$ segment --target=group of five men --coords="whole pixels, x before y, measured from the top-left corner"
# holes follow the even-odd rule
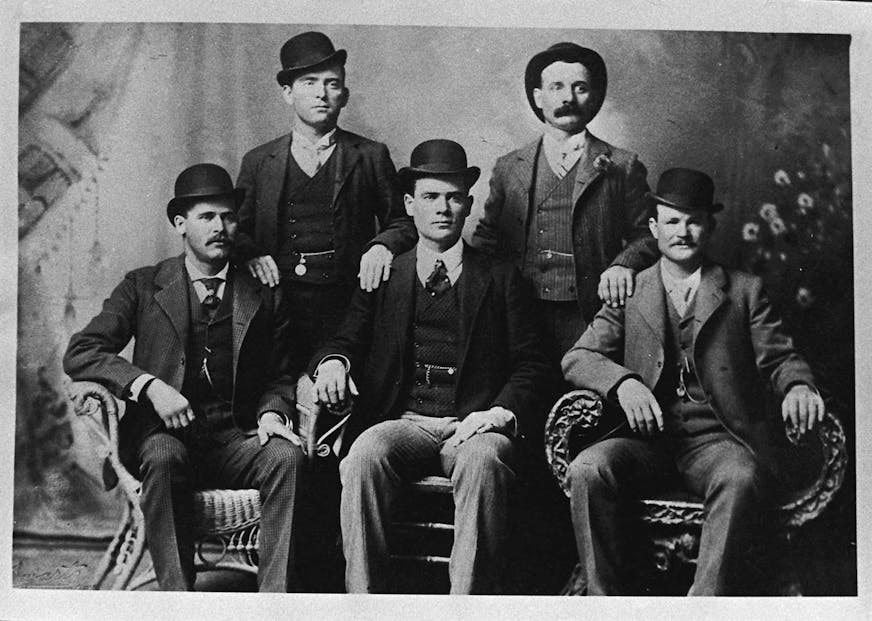
[[[626,428],[583,450],[570,465],[572,523],[589,594],[621,593],[624,588],[620,500],[679,475],[689,489],[704,499],[707,512],[693,594],[734,593],[743,540],[751,533],[773,468],[764,402],[767,382],[782,396],[782,414],[804,433],[824,414],[809,368],[783,332],[757,278],[713,264],[703,256],[718,210],[710,177],[696,170],[670,169],[649,193],[645,169],[636,156],[590,135],[587,126],[603,104],[607,81],[605,64],[598,53],[571,43],[559,43],[531,58],[524,78],[528,102],[545,127],[542,138],[497,160],[481,219],[468,245],[461,235],[473,201],[469,191],[480,175],[458,143],[442,139],[424,141],[413,150],[409,165],[396,172],[385,146],[336,127],[349,95],[345,82],[346,54],[320,32],[306,32],[284,43],[277,80],[293,114],[293,131],[244,155],[236,187],[225,170],[213,164],[197,164],[180,173],[166,215],[183,240],[184,254],[129,273],[90,323],[72,338],[63,365],[72,379],[101,381],[129,405],[121,423],[122,457],[140,478],[147,539],[161,589],[191,590],[194,585],[192,495],[197,486],[252,487],[260,490],[262,512],[258,586],[263,591],[299,590],[294,538],[300,480],[308,475],[295,405],[295,383],[303,372],[314,379],[314,398],[330,408],[354,401],[340,449],[340,519],[348,592],[381,592],[390,588],[386,525],[402,484],[430,473],[450,477],[455,501],[455,535],[449,570],[452,593],[500,593],[509,538],[509,499],[523,464],[518,450],[535,435],[552,400],[567,385],[593,389],[624,412]],[[132,362],[117,355],[134,336]]]

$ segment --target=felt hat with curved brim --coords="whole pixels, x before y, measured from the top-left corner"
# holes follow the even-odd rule
[[[546,50],[533,56],[526,67],[525,76],[525,86],[527,98],[530,106],[540,121],[545,121],[541,108],[537,107],[533,95],[533,89],[541,87],[541,73],[546,67],[555,62],[560,61],[568,63],[580,63],[586,67],[590,73],[592,83],[591,87],[602,95],[594,112],[594,116],[599,110],[605,98],[607,85],[607,73],[604,61],[600,55],[595,51],[570,42],[562,42],[551,46]]]
[[[327,36],[320,32],[310,31],[295,36],[285,42],[280,51],[280,58],[283,69],[277,73],[276,79],[281,86],[290,85],[301,72],[330,63],[334,63],[344,66],[347,59],[347,53],[345,49],[336,50],[332,42]]]
[[[183,211],[193,200],[229,196],[234,197],[234,203],[236,210],[241,204],[245,195],[245,188],[234,188],[231,178],[225,169],[215,164],[202,163],[193,165],[180,173],[176,180],[174,188],[175,197],[168,202],[167,209],[167,216],[172,224],[175,215],[183,215]]]
[[[715,213],[723,209],[723,204],[713,202],[714,186],[712,179],[706,174],[696,170],[684,168],[672,168],[662,173],[657,183],[656,192],[647,192],[645,196],[651,206],[659,204],[666,205],[682,211],[691,211],[704,210],[710,213]]]
[[[444,139],[435,139],[420,143],[412,152],[410,159],[410,166],[400,169],[397,174],[403,188],[409,188],[412,180],[424,177],[436,177],[452,175],[461,175],[466,179],[468,189],[477,181],[480,175],[480,168],[473,166],[467,166],[467,156],[462,146],[456,142]]]

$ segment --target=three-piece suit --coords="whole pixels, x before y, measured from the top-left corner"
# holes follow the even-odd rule
[[[506,550],[508,493],[516,476],[518,438],[541,427],[544,404],[542,387],[551,370],[540,348],[527,285],[513,265],[464,247],[461,276],[444,296],[455,295],[455,308],[445,311],[457,320],[444,328],[439,346],[455,356],[439,368],[421,364],[421,352],[429,347],[424,327],[429,299],[416,272],[417,255],[414,249],[396,258],[390,280],[372,293],[356,292],[343,328],[312,358],[312,373],[326,356],[345,355],[359,392],[349,424],[350,450],[339,465],[343,484],[341,516],[346,562],[346,584],[349,591],[383,591],[388,555],[385,530],[392,505],[402,484],[428,474],[443,473],[453,479],[455,504],[455,538],[449,571],[453,593],[491,592],[498,589]],[[487,410],[493,406],[503,406],[515,414],[517,426],[515,437],[492,432],[475,435],[454,450],[445,443],[459,423],[471,412]],[[440,405],[428,400],[428,395],[441,395]]]
[[[561,361],[566,379],[575,386],[592,390],[613,401],[619,384],[633,376],[653,392],[664,413],[665,432],[651,438],[618,433],[583,450],[570,465],[572,519],[580,558],[591,594],[620,593],[624,587],[621,521],[622,501],[668,484],[676,471],[690,491],[704,500],[707,516],[702,532],[696,575],[690,594],[715,594],[735,592],[743,548],[749,541],[775,470],[773,434],[780,420],[769,389],[780,399],[795,383],[815,386],[809,367],[794,349],[756,276],[705,263],[693,302],[680,318],[665,291],[658,263],[636,275],[636,291],[624,308],[603,307],[585,333]]]
[[[491,250],[514,261],[526,278],[534,282],[538,308],[547,328],[548,347],[556,363],[584,330],[601,305],[597,292],[600,276],[611,265],[621,265],[638,271],[652,264],[658,255],[655,241],[648,231],[644,195],[648,188],[645,168],[635,154],[611,145],[587,132],[582,156],[561,182],[554,178],[544,154],[542,138],[499,158],[494,167],[483,215],[471,239],[472,245]]]
[[[355,288],[361,255],[374,244],[385,245],[395,256],[414,246],[417,236],[412,220],[406,215],[395,179],[395,169],[386,146],[339,128],[335,134],[335,150],[312,178],[300,169],[291,154],[291,133],[252,149],[243,158],[236,185],[247,191],[239,212],[239,232],[236,253],[241,260],[269,254],[278,262],[283,286],[289,299],[295,342],[301,347],[315,348],[323,338],[333,333],[340,323]]]
[[[100,313],[72,337],[63,361],[65,372],[73,379],[102,382],[118,398],[127,400],[125,413],[120,422],[121,459],[142,481],[142,506],[148,543],[160,586],[166,590],[190,590],[194,584],[192,514],[193,490],[198,486],[260,489],[262,517],[258,588],[283,592],[294,586],[292,541],[297,483],[304,457],[298,447],[277,436],[261,448],[256,432],[259,414],[272,410],[292,421],[296,418],[294,378],[301,370],[288,337],[288,319],[279,294],[260,284],[242,268],[229,267],[224,295],[213,317],[200,316],[200,304],[185,267],[184,255],[129,272],[105,302]],[[134,380],[148,372],[188,398],[196,417],[186,429],[167,429],[143,394],[134,402],[129,391]],[[135,337],[132,362],[117,355]],[[200,370],[207,357],[212,371],[207,385]]]

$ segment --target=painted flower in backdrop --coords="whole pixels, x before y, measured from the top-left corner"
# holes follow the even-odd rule
[[[790,185],[791,181],[789,176],[787,172],[781,169],[780,169],[774,173],[774,180],[777,186],[785,186]]]
[[[766,221],[771,222],[779,217],[777,208],[774,204],[770,203],[766,203],[761,206],[759,212],[761,217]]]
[[[782,218],[773,218],[769,223],[770,230],[772,231],[773,235],[778,236],[784,234],[787,230],[786,224]]]
[[[752,222],[748,222],[744,225],[742,233],[744,241],[749,242],[753,242],[758,240],[759,238],[760,227],[758,223]]]
[[[801,214],[806,215],[814,206],[814,200],[810,194],[804,192],[799,194],[797,198],[797,205]]]
[[[815,296],[809,287],[801,286],[797,288],[795,299],[798,305],[802,308],[810,308],[815,302]]]

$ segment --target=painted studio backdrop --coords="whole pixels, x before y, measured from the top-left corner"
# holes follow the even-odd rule
[[[848,37],[829,35],[350,26],[174,24],[39,24],[21,26],[19,181],[19,305],[14,517],[16,533],[100,536],[112,534],[120,507],[116,494],[102,491],[102,457],[87,425],[75,418],[65,398],[61,358],[71,334],[84,326],[126,272],[180,252],[181,245],[164,212],[177,173],[195,162],[216,162],[236,175],[244,152],[289,130],[290,114],[275,80],[282,42],[311,27],[325,31],[338,47],[348,49],[347,82],[352,94],[339,125],[388,144],[397,168],[407,163],[412,148],[422,140],[441,136],[459,141],[484,174],[473,190],[476,216],[487,195],[489,173],[497,157],[535,138],[542,128],[527,104],[523,88],[523,70],[531,55],[559,41],[574,41],[600,51],[609,70],[609,91],[603,108],[589,128],[599,137],[637,152],[649,170],[649,185],[669,166],[688,166],[708,171],[715,180],[717,198],[728,207],[719,217],[715,258],[763,274],[794,334],[853,436],[854,370]],[[846,484],[841,505],[848,521],[853,514],[853,483]]]

